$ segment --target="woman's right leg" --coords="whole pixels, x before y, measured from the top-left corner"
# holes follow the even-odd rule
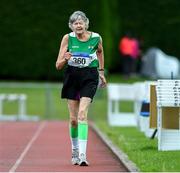
[[[68,106],[70,119],[69,126],[70,136],[72,147],[72,164],[76,165],[77,163],[78,165],[79,159],[79,153],[78,136],[78,121],[77,116],[78,118],[79,105],[79,101],[75,100],[72,100],[68,99]]]

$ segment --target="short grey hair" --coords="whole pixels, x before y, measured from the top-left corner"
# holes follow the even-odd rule
[[[72,29],[72,24],[78,19],[82,19],[85,23],[85,29],[87,30],[89,27],[89,20],[86,16],[84,12],[80,11],[76,11],[70,16],[69,21],[69,27],[72,31],[73,27]]]

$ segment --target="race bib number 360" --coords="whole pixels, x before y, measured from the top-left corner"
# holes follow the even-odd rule
[[[69,61],[68,64],[73,66],[80,67],[87,67],[91,62],[91,58],[89,57],[76,56],[72,56]]]
[[[88,58],[80,57],[73,57],[73,60],[75,64],[81,65],[85,65],[86,63],[86,59]]]

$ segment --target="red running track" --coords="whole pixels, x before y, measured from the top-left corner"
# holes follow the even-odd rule
[[[69,136],[68,127],[68,122],[64,121],[54,121],[50,122],[44,121],[42,122],[0,122],[0,172],[123,172],[128,171],[123,165],[95,133],[90,127],[89,130],[89,135],[87,156],[91,166],[83,167],[71,165],[71,153]]]

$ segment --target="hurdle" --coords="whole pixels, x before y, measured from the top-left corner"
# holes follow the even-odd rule
[[[26,105],[27,95],[23,94],[9,93],[7,94],[0,94],[0,120],[3,121],[18,121],[16,120],[25,121],[38,121],[39,119],[39,117],[37,116],[31,116],[27,115],[26,110]],[[3,113],[4,107],[4,105],[6,101],[11,102],[13,102],[17,101],[18,103],[18,113],[16,114],[12,114],[8,115]]]
[[[180,80],[158,80],[156,87],[157,101],[157,118],[158,138],[158,150],[164,150],[162,151],[169,150],[180,150]]]

